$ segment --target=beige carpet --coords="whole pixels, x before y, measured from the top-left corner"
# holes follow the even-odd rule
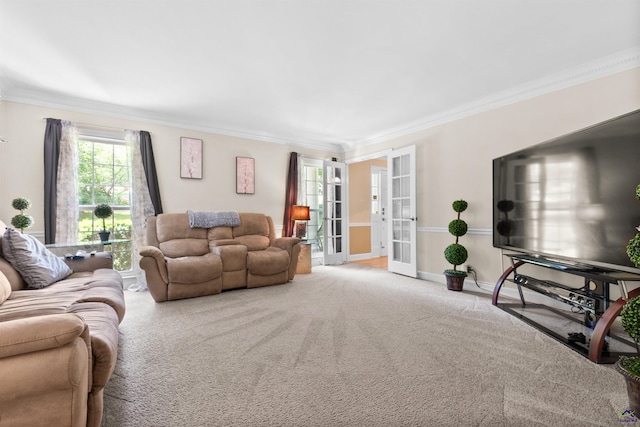
[[[492,306],[489,293],[471,288],[462,293],[448,292],[443,285],[413,279],[354,264],[336,267],[315,267],[311,275],[299,275],[289,284],[256,289],[232,291],[214,296],[156,304],[148,293],[126,293],[127,313],[121,327],[120,349],[116,371],[105,390],[103,426],[535,426],[620,426],[618,413],[628,407],[624,379],[609,365],[596,365],[517,319]]]

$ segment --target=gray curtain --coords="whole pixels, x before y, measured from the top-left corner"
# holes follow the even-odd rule
[[[44,142],[44,214],[45,244],[55,243],[56,227],[57,185],[57,173],[60,148],[60,143],[62,131],[62,125],[61,120],[57,119],[47,118]]]
[[[143,166],[147,181],[149,192],[155,211],[155,215],[161,214],[163,212],[155,164],[150,133],[147,131],[140,131],[140,147]]]

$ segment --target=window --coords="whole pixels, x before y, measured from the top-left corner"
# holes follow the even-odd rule
[[[131,189],[130,174],[130,157],[124,141],[124,136],[107,138],[83,134],[81,130],[78,139],[78,184],[79,214],[78,241],[87,242],[100,240],[97,233],[103,229],[103,220],[95,217],[92,211],[98,203],[106,203],[113,207],[115,215],[105,220],[106,229],[112,232],[109,240],[129,240],[125,242],[117,242],[111,245],[114,259],[114,269],[120,271],[132,270],[131,245],[131,228],[130,193]]]
[[[310,220],[307,225],[307,239],[311,244],[312,254],[316,253],[320,255],[323,251],[323,232],[322,228],[324,215],[323,202],[323,169],[322,162],[305,159],[301,174],[302,192],[301,203],[310,207]]]

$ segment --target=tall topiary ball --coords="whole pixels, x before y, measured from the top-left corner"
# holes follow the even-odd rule
[[[469,256],[465,247],[458,243],[459,238],[467,233],[468,227],[466,222],[460,218],[460,213],[466,210],[468,206],[467,202],[463,200],[457,200],[452,203],[452,208],[457,214],[457,218],[451,221],[448,226],[448,230],[455,238],[455,242],[445,248],[444,255],[446,260],[453,265],[453,269],[444,270],[446,274],[452,274],[462,276],[466,276],[466,271],[457,270],[457,267],[465,262]]]
[[[460,213],[466,210],[468,206],[468,204],[466,201],[462,200],[457,200],[452,203],[453,210],[458,213]]]
[[[33,219],[30,215],[22,214],[18,214],[11,219],[11,224],[17,229],[21,229],[19,230],[23,231],[33,225]]]
[[[465,221],[459,219],[455,219],[449,223],[448,229],[451,234],[457,237],[464,236],[467,232],[467,225]]]
[[[466,261],[468,257],[468,253],[465,247],[458,243],[454,243],[446,247],[444,252],[445,258],[451,265],[457,266],[462,264]]]
[[[31,207],[31,203],[28,199],[24,198],[16,198],[12,200],[12,207],[17,210],[22,211],[29,209]]]

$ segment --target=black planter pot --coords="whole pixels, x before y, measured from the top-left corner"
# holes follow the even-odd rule
[[[446,278],[447,289],[453,291],[462,291],[465,278],[466,278],[466,274],[462,275],[456,274],[444,273]]]
[[[98,233],[100,237],[100,240],[103,242],[109,241],[110,233],[109,231],[102,231]]]

